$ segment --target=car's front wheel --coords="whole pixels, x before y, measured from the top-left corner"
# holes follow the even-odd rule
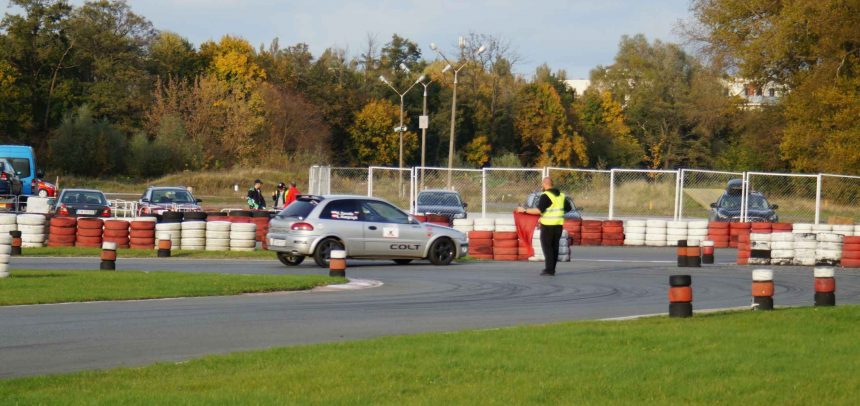
[[[431,245],[429,253],[429,260],[435,265],[448,265],[455,259],[456,253],[456,247],[453,241],[447,238],[440,238]]]
[[[321,267],[329,267],[329,262],[331,255],[331,251],[336,250],[343,250],[344,248],[342,243],[336,239],[332,238],[327,238],[318,244],[314,253],[314,259],[317,265]]]
[[[303,256],[286,253],[278,252],[277,257],[281,263],[287,266],[298,266],[304,261],[305,257]]]

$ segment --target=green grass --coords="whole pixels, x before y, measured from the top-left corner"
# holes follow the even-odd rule
[[[201,259],[271,259],[275,260],[276,256],[275,252],[266,250],[246,251],[209,251],[187,250],[172,250],[171,257],[178,258]],[[41,248],[27,248],[23,249],[23,256],[30,257],[98,257],[102,249],[96,248],[74,247],[43,247]],[[150,250],[134,249],[118,249],[117,254],[120,261],[124,258],[153,258],[157,257],[157,251],[154,249]]]
[[[119,271],[13,270],[8,278],[0,279],[0,305],[11,305],[93,301],[229,295],[266,292],[304,290],[333,283],[343,283],[346,279],[317,275],[242,275],[197,273]]]
[[[207,357],[186,362],[0,381],[0,400],[7,404],[387,404],[626,404],[856,404],[860,391],[860,347],[855,343],[860,335],[860,306],[845,306],[833,308],[808,308],[762,312],[745,312],[699,315],[691,319],[654,318],[620,322],[585,322],[454,333],[392,337],[363,341],[285,348]]]

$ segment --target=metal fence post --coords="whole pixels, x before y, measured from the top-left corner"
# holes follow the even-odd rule
[[[815,223],[816,225],[820,223],[821,197],[822,191],[822,175],[819,173],[817,176],[816,194],[815,213]]]
[[[368,183],[367,181],[368,187],[367,196],[372,198],[373,194],[373,172],[374,168],[372,166],[368,168]]]
[[[744,172],[742,179],[742,190],[741,201],[740,222],[746,222],[747,216],[747,205],[749,190],[749,172]]]
[[[481,195],[482,202],[481,217],[484,218],[486,217],[487,197],[487,172],[486,168],[482,168],[482,191]]]
[[[410,212],[414,214],[416,209],[417,191],[417,172],[415,167],[410,168]]]
[[[614,197],[615,181],[614,183],[615,175],[615,169],[610,170],[610,185],[609,196],[608,219],[613,221],[614,217]]]
[[[676,202],[676,207],[677,217],[676,221],[683,221],[683,209],[684,187],[685,169],[680,169],[678,183],[678,196]]]

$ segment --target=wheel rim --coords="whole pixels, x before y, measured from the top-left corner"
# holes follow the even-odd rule
[[[440,241],[436,246],[434,250],[434,254],[438,260],[443,261],[447,261],[453,258],[453,244],[449,241]]]
[[[331,252],[332,251],[340,247],[338,243],[334,241],[330,241],[326,243],[321,247],[321,252],[322,256],[325,260],[327,262],[330,260]]]

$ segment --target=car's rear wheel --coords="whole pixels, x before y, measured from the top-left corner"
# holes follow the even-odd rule
[[[393,260],[396,264],[401,265],[407,265],[409,264],[414,260],[410,259],[395,259]]]
[[[454,260],[456,247],[453,241],[447,238],[440,238],[431,245],[429,253],[429,260],[435,265],[448,265]]]
[[[317,265],[321,267],[329,267],[329,260],[331,255],[331,251],[336,250],[343,250],[344,248],[343,244],[335,238],[326,238],[318,244],[314,253],[314,259]]]
[[[283,264],[287,266],[298,266],[304,261],[305,257],[303,256],[286,253],[278,252],[277,255],[278,260]]]

